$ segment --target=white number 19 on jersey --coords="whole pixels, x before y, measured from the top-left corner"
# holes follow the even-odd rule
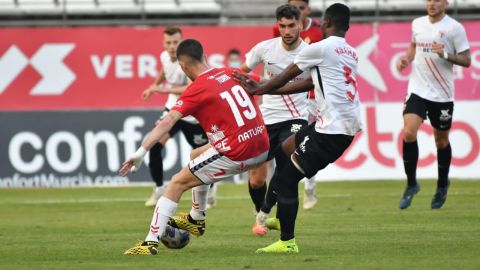
[[[234,85],[229,91],[225,91],[220,94],[221,98],[225,99],[230,107],[237,123],[238,127],[245,125],[242,115],[247,119],[252,119],[256,117],[256,112],[255,108],[250,99],[248,95],[242,87],[238,85]],[[240,113],[239,107],[236,105],[238,104],[243,109]],[[232,97],[231,92],[235,98],[235,101]]]

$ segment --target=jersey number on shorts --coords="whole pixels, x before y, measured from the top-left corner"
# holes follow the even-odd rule
[[[238,85],[234,85],[229,91],[225,91],[220,94],[221,98],[225,99],[230,107],[237,123],[238,127],[245,125],[242,115],[247,119],[252,119],[256,117],[256,112],[255,108],[250,99],[248,95],[242,87]],[[239,109],[239,105],[243,109],[242,114]],[[233,98],[234,97],[236,101],[236,103]],[[233,97],[232,96],[233,92]]]
[[[344,71],[345,79],[345,83],[347,84],[347,89],[346,94],[348,99],[353,102],[357,93],[357,83],[355,79],[351,77],[352,70],[350,67],[346,66],[343,67]],[[349,91],[349,87],[348,86],[353,86],[353,91]]]

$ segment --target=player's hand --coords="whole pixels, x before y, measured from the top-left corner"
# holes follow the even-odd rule
[[[409,63],[409,61],[404,57],[400,58],[397,62],[397,65],[396,66],[398,71],[402,71],[403,70],[407,67],[408,67]]]
[[[433,42],[431,50],[433,51],[431,52],[438,54],[440,58],[444,58],[444,45],[442,44],[438,44],[440,43]]]
[[[153,89],[155,86],[153,85],[151,86],[142,92],[142,99],[145,101],[147,101],[151,96],[154,92]]]
[[[153,91],[161,93],[169,93],[169,89],[165,87],[158,85],[154,87],[153,90]]]
[[[246,90],[252,94],[255,94],[256,90],[258,89],[259,85],[255,80],[251,79],[248,75],[240,73],[235,70],[233,72],[234,79],[242,85]]]
[[[128,160],[123,163],[119,173],[120,176],[125,176],[130,172],[136,172],[142,164],[144,157],[146,153],[147,152],[145,148],[141,147],[128,159]]]

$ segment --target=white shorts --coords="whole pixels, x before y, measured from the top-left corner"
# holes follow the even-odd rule
[[[209,184],[217,182],[249,170],[261,164],[266,161],[268,154],[268,150],[258,156],[244,161],[234,161],[218,152],[214,147],[209,148],[199,156],[189,162],[188,166],[193,175],[194,175],[205,184]]]

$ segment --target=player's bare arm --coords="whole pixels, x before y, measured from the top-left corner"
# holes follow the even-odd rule
[[[281,95],[292,94],[296,93],[307,92],[314,88],[313,82],[311,76],[309,76],[309,77],[303,80],[296,81],[288,83],[284,86],[269,93],[271,95]]]
[[[166,77],[163,69],[162,68],[159,72],[159,73],[153,84],[148,87],[147,89],[142,92],[142,99],[145,101],[147,101],[155,91],[155,88],[165,81]]]
[[[441,44],[437,43],[434,42],[432,46],[432,52],[436,53],[440,56],[439,57],[454,64],[459,65],[463,67],[469,67],[471,64],[471,59],[470,50],[466,50],[457,54],[446,53],[443,48],[445,47]]]
[[[168,133],[178,120],[182,118],[182,115],[179,111],[171,110],[152,130],[140,148],[127,160],[122,164],[122,167],[118,173],[122,176],[126,176],[129,172],[138,170],[143,160],[144,156],[164,135]]]
[[[152,92],[154,93],[171,94],[169,93],[174,94],[181,95],[185,90],[191,83],[191,81],[189,81],[187,85],[176,86],[171,88],[163,87],[165,86],[157,85],[156,87],[152,88]]]
[[[282,87],[286,84],[291,80],[303,72],[303,71],[299,69],[297,65],[291,64],[281,73],[277,76],[274,77],[265,83],[259,84],[255,82],[250,78],[246,78],[239,73],[234,71],[234,76],[251,94],[261,95],[270,93],[276,89],[278,89]]]
[[[397,63],[397,70],[400,71],[404,70],[414,59],[416,50],[416,44],[412,42],[409,47],[407,51],[405,56],[400,58]]]

